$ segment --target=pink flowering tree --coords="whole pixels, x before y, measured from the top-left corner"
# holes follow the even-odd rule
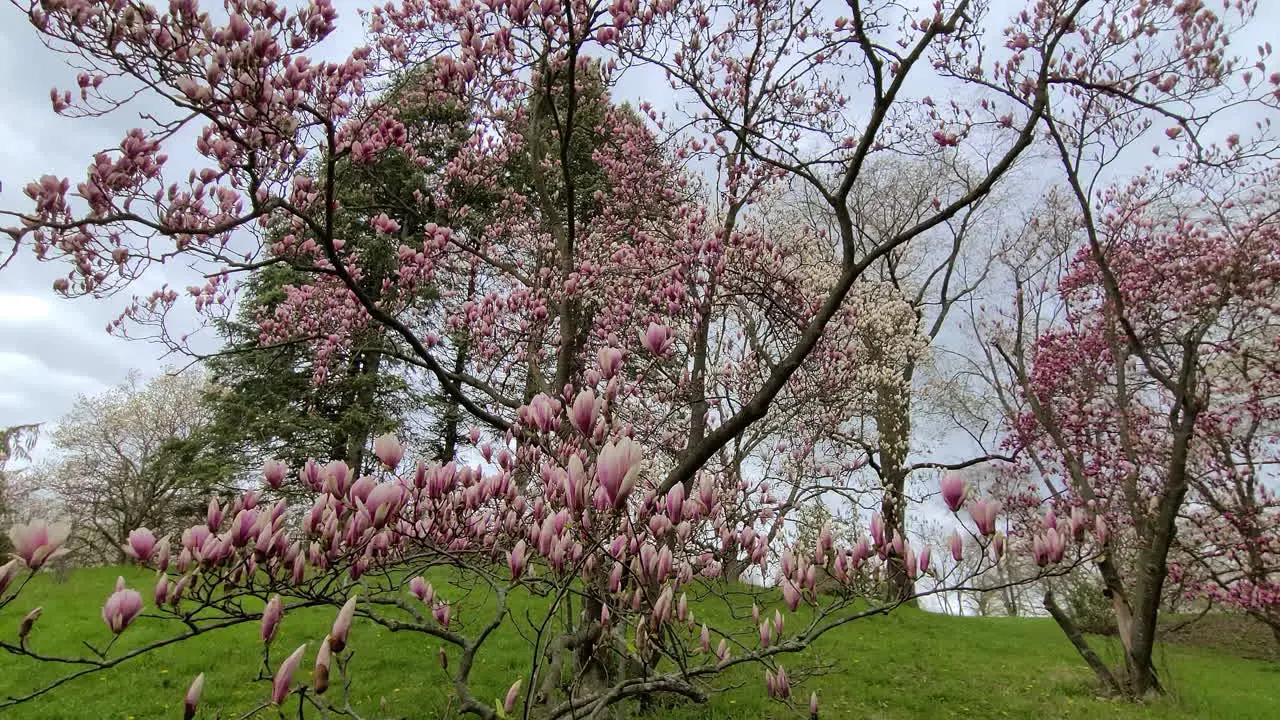
[[[838,626],[895,606],[858,604],[859,574],[890,561],[908,577],[936,574],[938,591],[965,581],[961,566],[873,521],[870,537],[840,545],[826,532],[811,554],[768,546],[788,502],[731,452],[759,424],[794,447],[758,441],[748,454],[778,455],[794,489],[811,467],[835,475],[857,468],[856,455],[824,463],[815,449],[832,440],[803,409],[836,398],[824,422],[855,412],[862,385],[843,376],[867,356],[850,344],[877,327],[852,313],[850,299],[879,259],[967,212],[1014,166],[1048,116],[1050,91],[1084,23],[1111,16],[1106,2],[1039,3],[1015,19],[1007,47],[989,47],[984,4],[958,0],[907,14],[893,2],[852,2],[846,14],[830,18],[818,4],[765,0],[732,10],[698,2],[406,2],[377,7],[366,15],[370,41],[336,63],[309,58],[338,20],[331,2],[315,0],[292,12],[267,1],[232,0],[219,19],[186,0],[162,9],[130,0],[20,2],[47,46],[72,57],[78,89],[51,92],[54,112],[91,119],[113,114],[135,95],[166,108],[92,160],[83,180],[45,176],[23,189],[33,206],[2,212],[13,247],[68,268],[53,289],[68,296],[104,296],[145,282],[158,264],[179,258],[204,273],[204,285],[142,291],[114,328],[151,327],[181,345],[174,307],[187,302],[206,320],[228,316],[240,276],[279,264],[305,276],[260,323],[263,343],[307,342],[321,383],[367,328],[386,334],[399,360],[421,368],[475,425],[458,457],[428,465],[390,436],[373,443],[380,470],[361,476],[337,458],[293,467],[268,462],[261,487],[210,501],[206,519],[170,539],[139,529],[129,537],[129,554],[159,573],[148,603],[135,588],[117,587],[103,607],[107,633],[116,638],[150,610],[182,621],[176,635],[120,654],[109,639],[78,659],[46,656],[31,638],[38,607],[0,647],[18,655],[75,665],[72,673],[7,704],[18,703],[174,642],[236,624],[259,621],[268,648],[281,618],[301,607],[340,606],[331,634],[278,660],[264,653],[273,688],[261,707],[350,708],[329,681],[355,674],[348,643],[356,618],[440,642],[461,711],[477,716],[600,717],[614,704],[663,692],[703,700],[709,678],[743,664],[763,665],[767,694],[785,702],[803,675],[783,662]],[[430,163],[383,85],[388,74],[412,78],[421,93],[473,109],[470,134],[437,183],[363,206],[341,206],[339,189],[353,168],[393,153]],[[848,200],[877,155],[966,153],[983,156],[969,182],[938,187],[926,210],[881,238],[860,237]],[[784,607],[721,627],[699,622],[689,596],[718,582],[729,559],[748,562],[779,587]],[[531,661],[499,704],[474,696],[471,671],[493,633],[525,622]],[[754,204],[788,183],[805,185],[831,219],[824,235],[811,223],[772,236]],[[1004,552],[997,505],[948,490],[971,542],[948,542],[953,557],[971,549],[993,563]],[[39,524],[16,532],[19,559],[4,567],[7,604],[66,538]],[[632,111],[611,105],[611,88],[632,71],[668,77],[677,106],[665,115],[647,103]],[[389,269],[370,279],[368,231],[399,240]],[[512,593],[533,593],[544,600],[545,615],[522,622],[506,611]],[[1058,573],[1083,558],[1050,535],[1045,566]],[[450,220],[415,227],[398,219],[416,205],[447,209]],[[197,167],[172,169],[167,147],[192,134]],[[939,107],[914,93],[917,82],[944,85],[943,94],[975,100]],[[808,272],[804,255],[786,251],[799,238],[825,253],[823,272]],[[1189,31],[1167,18],[1150,32],[1174,43]],[[185,698],[186,716],[195,717],[205,678],[199,676]],[[302,662],[316,663],[310,687],[293,681]],[[829,595],[815,591],[819,568],[837,581]],[[448,588],[432,569],[453,568]],[[1000,58],[993,72],[972,57]],[[275,501],[285,489],[304,502]]]
[[[1266,121],[1246,133],[1237,124],[1242,114],[1272,114],[1280,97],[1280,74],[1266,71],[1272,47],[1265,42],[1237,57],[1228,50],[1232,36],[1250,23],[1256,3],[1234,3],[1219,9],[1197,2],[1113,2],[1101,15],[1084,8],[1075,16],[1048,86],[1048,106],[1042,118],[1047,151],[1060,161],[1062,189],[1031,228],[1062,255],[1033,258],[1016,273],[1007,315],[988,360],[1008,390],[1001,402],[1013,421],[1014,443],[1033,450],[1023,469],[1045,484],[1018,482],[1006,500],[1021,529],[1019,545],[1032,553],[1050,525],[1073,512],[1099,513],[1094,535],[1105,593],[1114,607],[1125,651],[1125,676],[1116,679],[1057,611],[1051,592],[1046,601],[1106,686],[1138,696],[1161,688],[1151,661],[1169,557],[1202,453],[1199,428],[1218,402],[1228,415],[1231,392],[1213,391],[1225,346],[1217,344],[1233,308],[1258,306],[1260,286],[1243,287],[1222,265],[1231,262],[1248,276],[1270,267],[1267,255],[1241,256],[1240,232],[1268,237],[1266,181],[1277,142]],[[1061,3],[1044,3],[1038,12],[1024,14],[1005,32],[1015,56],[999,70],[1007,78],[1022,78],[1022,96],[1029,97],[1035,82],[1022,65],[1048,49],[1040,37],[1047,25],[1062,26]],[[1137,163],[1161,164],[1124,181]],[[1056,516],[1045,514],[1046,492]]]
[[[1045,527],[1070,521],[1073,535],[1089,529],[1106,593],[1112,602],[1125,651],[1126,677],[1117,680],[1105,667],[1094,667],[1108,684],[1140,694],[1159,687],[1150,658],[1170,560],[1178,563],[1174,577],[1191,572],[1196,587],[1266,617],[1271,610],[1269,542],[1276,520],[1260,463],[1265,464],[1269,445],[1263,434],[1274,401],[1267,362],[1257,364],[1258,348],[1274,343],[1275,221],[1274,167],[1227,178],[1189,166],[1167,173],[1151,172],[1102,194],[1096,225],[1106,264],[1087,245],[1079,250],[1056,285],[1063,321],[1039,333],[1032,346],[997,342],[995,347],[1023,393],[1015,430],[1018,442],[1030,452],[1026,469],[1042,479],[1047,498],[1035,486],[1010,489],[1005,500],[1031,553],[1040,553]],[[1246,537],[1256,539],[1256,552],[1248,552]],[[1119,302],[1105,289],[1115,281]],[[1051,593],[1045,605],[1057,615]],[[1086,529],[1086,515],[1098,518]]]

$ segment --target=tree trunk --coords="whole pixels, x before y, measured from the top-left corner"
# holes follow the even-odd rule
[[[367,419],[371,416],[377,390],[377,377],[381,367],[382,355],[377,352],[360,353],[356,371],[357,377],[361,380],[358,393],[354,400],[355,405],[358,409],[363,420],[357,430],[349,435],[346,456],[353,473],[360,474],[364,469],[363,464],[366,453],[366,447],[374,431]]]
[[[1047,590],[1042,601],[1045,608],[1050,614],[1067,636],[1070,641],[1094,672],[1099,684],[1114,694],[1121,694],[1120,684],[1107,666],[1088,644],[1082,633],[1066,613],[1057,605],[1052,590]]]
[[[605,637],[600,621],[603,604],[597,592],[590,592],[584,599],[581,619],[582,640],[575,648],[575,677],[584,690],[591,692],[597,691],[606,687],[612,675],[613,655],[606,642],[601,642]]]
[[[1166,486],[1161,496],[1154,516],[1149,519],[1150,542],[1141,554],[1137,574],[1134,609],[1128,651],[1132,674],[1130,682],[1134,695],[1140,697],[1152,692],[1162,693],[1163,689],[1155,672],[1152,659],[1157,632],[1158,615],[1167,573],[1167,557],[1176,537],[1178,514],[1182,507],[1189,484],[1187,468],[1191,440],[1199,409],[1192,398],[1186,397],[1175,428]]]
[[[908,366],[901,379],[902,384],[882,384],[877,392],[876,414],[880,451],[880,475],[882,487],[881,513],[887,542],[896,533],[906,540],[906,485],[908,478],[907,456],[910,442],[910,400],[907,390],[910,385],[912,372]],[[906,602],[915,595],[914,581],[908,577],[903,559],[890,552],[886,569],[886,594],[889,602]]]

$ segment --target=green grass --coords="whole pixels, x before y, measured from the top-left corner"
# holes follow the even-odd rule
[[[854,622],[823,637],[806,659],[830,665],[829,671],[804,683],[803,699],[815,688],[822,699],[823,718],[905,719],[910,718],[1226,718],[1242,720],[1280,718],[1280,665],[1230,656],[1211,649],[1171,646],[1159,650],[1159,663],[1173,696],[1143,706],[1097,699],[1092,691],[1089,674],[1052,621],[1036,619],[954,618],[907,609]],[[268,697],[269,683],[253,680],[261,658],[255,622],[158,650],[108,671],[75,680],[40,698],[7,711],[8,718],[68,719],[180,718],[182,694],[199,671],[207,677],[202,707],[207,717],[234,717]],[[449,685],[437,661],[437,644],[418,635],[397,634],[360,621],[352,631],[355,703],[365,717],[448,718]],[[20,617],[38,603],[45,611],[32,634],[32,648],[51,654],[82,654],[81,641],[101,644],[109,637],[99,615],[100,606],[119,570],[79,570],[68,583],[57,584],[48,575],[37,578],[15,603],[0,612],[0,634],[12,641]],[[765,700],[759,670],[752,668],[720,680],[723,691],[705,705],[672,704],[651,715],[662,720],[801,718],[802,711]],[[499,632],[476,663],[474,688],[479,698],[499,697],[528,662],[527,647],[518,635]],[[25,693],[66,672],[66,668],[5,655],[0,656],[0,698]],[[286,617],[273,649],[279,656],[308,641],[313,645],[328,631],[333,611],[295,611]],[[117,649],[126,650],[171,633],[171,623],[144,617],[123,635]],[[149,595],[151,574],[126,570],[130,585]],[[1116,646],[1098,639],[1114,661]],[[302,674],[308,674],[313,653],[309,653]],[[699,609],[714,617],[717,608]],[[446,598],[451,592],[436,584]]]

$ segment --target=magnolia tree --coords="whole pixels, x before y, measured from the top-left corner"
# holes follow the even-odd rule
[[[1113,2],[1114,14],[1077,27],[1084,45],[1062,56],[1054,68],[1053,96],[1043,118],[1047,151],[1060,162],[1062,190],[1032,227],[1061,256],[1026,257],[1013,276],[1014,291],[987,357],[1013,427],[1014,444],[1031,450],[1007,498],[1021,544],[1036,552],[1035,541],[1073,512],[1100,513],[1093,532],[1106,597],[1113,605],[1125,652],[1125,675],[1117,679],[1094,654],[1047,594],[1044,600],[1107,687],[1139,696],[1161,687],[1151,661],[1170,555],[1183,513],[1206,507],[1200,499],[1187,506],[1193,479],[1215,477],[1202,430],[1212,416],[1240,433],[1235,407],[1255,381],[1226,371],[1241,335],[1264,337],[1267,280],[1249,281],[1270,269],[1269,163],[1277,148],[1268,118],[1247,129],[1239,121],[1247,113],[1269,118],[1276,110],[1280,74],[1266,72],[1271,46],[1266,42],[1238,58],[1227,51],[1233,34],[1248,24],[1257,3],[1228,3],[1219,11],[1200,2]],[[1047,49],[1031,32],[1038,20],[1032,19],[1011,36],[1020,53],[1008,70]],[[1181,28],[1171,42],[1157,31],[1166,22]],[[1125,180],[1136,163],[1161,164]],[[1253,440],[1233,436],[1228,445],[1248,446]],[[1240,488],[1254,493],[1259,485],[1247,482]],[[1257,256],[1244,248],[1260,242]]]
[[[1140,693],[1160,686],[1150,659],[1169,561],[1177,562],[1175,578],[1266,619],[1275,617],[1271,578],[1276,515],[1265,469],[1271,456],[1270,419],[1274,409],[1273,374],[1267,361],[1259,362],[1259,347],[1274,347],[1276,243],[1274,167],[1227,176],[1188,165],[1168,173],[1151,172],[1102,194],[1095,227],[1106,263],[1086,244],[1056,282],[1063,321],[1035,336],[1034,345],[995,344],[1022,393],[1022,413],[1016,420],[1017,443],[1028,450],[1027,471],[1043,479],[1048,500],[1035,485],[1011,488],[1008,496],[1013,523],[1031,529],[1056,525],[1055,516],[1071,519],[1073,532],[1092,514],[1103,588],[1112,603],[1125,652],[1126,677],[1115,679],[1078,637],[1078,646],[1108,685]],[[1046,594],[1045,606],[1058,617],[1052,594]]]
[[[259,622],[268,645],[282,616],[304,606],[340,606],[331,634],[275,663],[269,705],[354,711],[328,684],[355,672],[347,643],[356,617],[442,642],[459,709],[474,716],[603,717],[615,703],[665,692],[703,700],[711,677],[742,664],[762,664],[768,695],[788,701],[799,674],[782,662],[834,628],[893,606],[854,603],[859,574],[887,561],[910,577],[937,573],[939,591],[965,581],[961,572],[872,518],[869,537],[847,545],[824,533],[812,554],[768,547],[769,532],[788,505],[730,451],[758,425],[761,437],[789,436],[796,485],[825,437],[803,411],[832,390],[834,421],[862,386],[845,376],[867,360],[855,342],[885,322],[876,303],[849,303],[867,270],[897,248],[964,214],[1008,172],[1049,118],[1051,96],[1078,81],[1101,28],[1118,21],[1112,2],[1036,2],[994,33],[983,3],[941,2],[918,14],[891,2],[854,2],[831,14],[820,3],[768,0],[733,9],[696,2],[391,3],[367,14],[369,42],[336,63],[308,58],[337,22],[331,2],[316,0],[292,12],[265,1],[233,0],[217,19],[189,0],[162,9],[129,0],[20,1],[46,45],[73,58],[78,89],[51,92],[55,112],[92,119],[110,115],[136,96],[160,106],[115,149],[96,154],[83,181],[46,176],[24,188],[35,207],[5,212],[14,246],[69,268],[54,290],[70,296],[103,296],[145,281],[156,264],[180,258],[204,273],[204,285],[143,293],[113,327],[152,326],[182,344],[174,307],[189,301],[204,318],[228,317],[240,275],[281,264],[304,276],[259,323],[262,342],[307,342],[320,384],[367,328],[382,328],[398,358],[422,368],[475,424],[466,454],[450,462],[411,464],[393,436],[374,444],[383,471],[360,477],[340,460],[264,468],[264,487],[210,502],[206,520],[167,540],[142,527],[129,537],[129,553],[160,573],[150,598],[120,583],[102,610],[111,637],[148,614],[181,618],[179,634],[120,654],[101,642],[84,658],[51,657],[34,646],[38,607],[0,648],[36,659],[75,663],[76,671],[8,704],[39,696],[73,677],[112,667],[165,645],[242,622]],[[389,74],[420,84],[419,92],[473,109],[469,139],[447,165],[445,180],[353,208],[339,205],[345,172],[394,152],[430,164],[381,84]],[[979,170],[963,184],[942,184],[912,221],[870,241],[857,231],[848,200],[877,154],[971,154]],[[694,618],[689,595],[714,590],[729,560],[748,561],[779,586],[787,613],[811,607],[802,621],[762,609],[721,628]],[[472,667],[493,634],[524,623],[506,610],[514,592],[545,598],[526,631],[532,658],[503,700],[490,702],[472,693]],[[1217,20],[1186,24],[1172,2],[1134,2],[1134,50],[1153,37],[1197,61],[1218,56]],[[970,550],[994,563],[1004,549],[994,502],[971,499],[950,479],[943,497],[972,516],[947,544],[953,560]],[[783,183],[806,183],[832,221],[774,237],[753,206]],[[13,531],[18,557],[2,571],[9,604],[60,545],[63,535],[37,523]],[[629,73],[656,73],[672,83],[673,115],[612,107],[608,90]],[[398,241],[390,270],[369,283],[356,221]],[[1045,565],[1058,572],[1090,553],[1049,534]],[[1120,76],[1088,79],[1119,106],[1146,107]],[[166,147],[194,134],[195,167],[172,171]],[[403,224],[405,205],[447,209],[447,223]],[[809,272],[792,241],[804,241],[830,259],[823,272]],[[452,566],[471,593],[441,586],[435,566]],[[940,107],[914,90],[926,84],[957,100]],[[283,489],[310,497],[292,509],[271,497]],[[187,717],[197,715],[203,675],[186,696]],[[315,660],[312,686],[294,684],[299,665]],[[815,592],[819,567],[837,581],[830,595]],[[829,472],[848,472],[859,460],[844,457]]]

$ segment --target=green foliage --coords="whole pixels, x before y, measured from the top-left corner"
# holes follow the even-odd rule
[[[1077,574],[1067,583],[1063,593],[1066,612],[1083,632],[1094,634],[1116,635],[1118,631],[1113,603],[1104,595],[1104,589],[1101,578],[1083,572]]]
[[[1088,672],[1050,619],[948,617],[908,609],[851,623],[825,636],[804,657],[784,662],[789,669],[811,662],[830,663],[830,670],[797,687],[801,703],[816,688],[826,718],[924,719],[943,718],[1004,718],[1160,720],[1203,718],[1271,719],[1280,696],[1276,666],[1203,649],[1169,646],[1157,654],[1174,697],[1138,704],[1097,699]],[[257,624],[248,623],[150,653],[111,670],[72,681],[39,700],[11,710],[10,715],[28,720],[114,719],[178,717],[186,686],[197,673],[206,673],[201,717],[235,717],[268,697],[269,681],[254,680],[261,656]],[[437,643],[418,634],[396,633],[357,619],[352,631],[353,669],[352,703],[367,716],[433,719],[456,717],[450,704],[452,683],[437,663]],[[66,584],[55,584],[51,575],[43,574],[25,590],[20,601],[0,611],[0,627],[13,629],[24,612],[39,604],[45,611],[32,634],[32,648],[53,653],[84,654],[83,640],[102,646],[108,634],[99,615],[99,605],[120,573],[134,589],[148,590],[154,573],[130,568],[76,570]],[[745,667],[716,682],[724,690],[702,707],[662,696],[653,716],[669,720],[794,720],[802,715],[765,697],[757,667]],[[508,624],[496,632],[476,661],[474,690],[479,698],[501,697],[529,662],[528,645]],[[303,642],[311,644],[297,680],[308,681],[316,645],[328,631],[336,612],[330,608],[288,612],[271,652],[275,663]],[[36,663],[6,655],[0,657],[0,698],[27,692],[69,670],[64,666]],[[173,633],[173,623],[145,616],[122,635],[112,655]],[[543,600],[518,594],[511,599],[512,615],[539,614]],[[693,605],[697,615],[726,622],[728,613],[720,602]],[[447,575],[438,573],[430,578],[444,598],[462,595]],[[1111,661],[1119,660],[1115,641],[1100,641]],[[642,717],[634,706],[622,706],[620,717]],[[458,615],[456,622],[477,623],[479,618]]]
[[[414,386],[409,366],[393,358],[395,338],[378,325],[357,336],[349,353],[331,366],[325,384],[312,383],[316,369],[311,349],[302,341],[269,347],[260,345],[256,321],[259,314],[269,314],[286,297],[285,287],[306,283],[310,276],[282,262],[259,268],[242,287],[238,316],[219,328],[228,350],[207,363],[216,388],[206,397],[215,419],[205,438],[215,455],[240,458],[239,467],[228,467],[227,478],[254,473],[264,460],[277,457],[298,468],[308,457],[344,459],[358,470],[366,463],[365,450],[371,437],[390,431],[404,432],[403,421],[408,413],[440,401]],[[469,114],[460,104],[420,97],[413,73],[397,79],[388,91],[389,102],[396,107],[423,164],[399,150],[387,151],[370,164],[319,161],[311,171],[322,180],[332,172],[339,203],[345,209],[335,217],[338,234],[359,248],[361,289],[375,300],[381,297],[384,282],[394,271],[397,247],[421,242],[422,230],[429,223],[452,224],[446,213],[432,204],[435,184],[442,181],[444,167],[467,139]],[[382,211],[401,225],[401,234],[392,237],[371,231],[370,219]],[[435,291],[427,288],[419,300],[430,302]]]

